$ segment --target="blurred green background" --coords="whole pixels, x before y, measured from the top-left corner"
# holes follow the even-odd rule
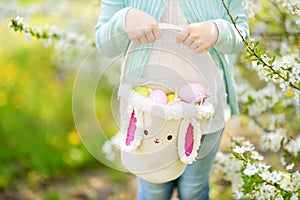
[[[77,72],[83,60],[89,56],[92,49],[78,44],[64,49],[55,45],[45,48],[43,41],[32,39],[31,43],[25,41],[25,35],[14,32],[8,28],[9,21],[18,15],[23,16],[27,23],[43,27],[50,25],[56,26],[62,30],[79,33],[92,40],[100,5],[99,1],[93,0],[50,0],[46,1],[38,0],[19,0],[10,1],[1,0],[0,5],[0,154],[0,199],[134,199],[136,188],[135,178],[129,174],[123,173],[105,166],[91,155],[83,145],[76,130],[72,113],[72,99],[73,87]],[[97,90],[96,114],[102,126],[103,131],[110,137],[116,133],[118,127],[113,121],[113,116],[107,114],[111,105],[111,95],[113,87],[103,83]],[[230,185],[217,176],[212,176],[212,188],[211,193],[212,199],[232,199]],[[235,132],[247,132],[247,119],[242,118],[240,130]],[[258,143],[256,134],[248,130],[248,136]],[[298,131],[300,127],[296,120],[293,129]],[[244,69],[244,77],[249,76],[249,71]],[[259,87],[265,83],[253,81]],[[252,73],[250,79],[255,80],[256,76]],[[274,155],[268,160],[272,163]],[[290,116],[294,117],[295,113],[293,111]],[[279,165],[276,160],[275,165]]]
[[[13,32],[8,26],[10,19],[18,15],[22,16],[27,23],[43,28],[47,25],[52,25],[62,30],[86,35],[86,38],[93,38],[93,31],[101,4],[97,1],[78,0],[68,1],[48,0],[50,1],[34,0],[2,1],[0,3],[0,147],[0,199],[105,199],[116,191],[123,193],[117,186],[112,187],[114,183],[125,185],[126,175],[104,166],[89,153],[81,142],[74,123],[72,112],[72,93],[77,71],[85,57],[89,55],[89,50],[80,49],[76,50],[57,50],[54,44],[45,49],[43,42],[32,38],[31,42],[25,42],[25,35]],[[98,114],[104,122],[108,120],[102,107],[110,108],[110,97],[104,92],[102,101],[97,104]],[[104,123],[104,130],[113,135],[117,128],[110,123]]]

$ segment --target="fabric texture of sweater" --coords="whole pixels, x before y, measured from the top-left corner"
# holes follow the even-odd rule
[[[180,5],[189,24],[205,21],[212,21],[217,25],[219,32],[219,36],[215,45],[209,50],[212,57],[218,66],[223,70],[226,86],[226,90],[228,95],[227,100],[230,105],[232,115],[238,114],[238,109],[237,98],[235,92],[233,68],[233,54],[235,54],[242,50],[244,46],[242,39],[231,22],[222,4],[222,0],[179,0]],[[130,41],[125,30],[125,23],[126,15],[129,9],[134,8],[141,10],[155,17],[159,23],[166,6],[166,0],[149,0],[145,1],[137,0],[102,0],[101,5],[100,13],[97,24],[95,28],[95,42],[97,47],[103,55],[110,57],[117,56],[125,53]],[[245,37],[249,36],[249,31],[246,14],[245,15],[241,0],[225,0],[225,4],[230,5],[230,10],[231,14],[234,18],[238,17],[236,24],[239,30]],[[140,55],[140,59],[142,59],[144,55]]]

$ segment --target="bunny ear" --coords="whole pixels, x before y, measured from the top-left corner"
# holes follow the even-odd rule
[[[185,154],[188,158],[192,153],[194,144],[194,135],[193,126],[189,122],[186,132],[184,146],[185,150]]]
[[[127,119],[124,120],[128,123],[125,123],[126,128],[122,130],[127,132],[122,134],[121,150],[126,151],[128,152],[133,150],[137,148],[140,144],[142,138],[141,131],[138,125],[137,126],[139,118],[137,114],[133,108],[132,108],[130,112],[128,114]]]
[[[137,120],[136,119],[134,110],[133,110],[130,118],[129,125],[127,130],[126,145],[126,146],[130,146],[131,142],[134,140],[135,134],[137,128],[136,124]]]
[[[195,160],[197,156],[197,152],[200,146],[201,135],[201,131],[199,122],[195,119],[191,119],[183,119],[180,126],[178,136],[178,153],[180,158],[183,163],[191,164]]]

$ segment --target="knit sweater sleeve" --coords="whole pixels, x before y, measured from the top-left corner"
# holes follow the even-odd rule
[[[219,19],[211,20],[217,25],[219,32],[219,36],[217,41],[215,45],[214,46],[216,50],[225,54],[231,54],[238,53],[244,46],[242,39],[232,23],[229,17],[225,11],[225,15],[223,19]],[[236,22],[237,27],[240,32],[244,37],[248,37],[249,35],[249,29],[246,15],[243,8],[242,1],[236,0],[230,0],[226,2],[229,2],[230,12],[234,19],[238,17],[237,21]]]
[[[101,6],[100,13],[95,29],[94,40],[97,47],[103,55],[110,57],[116,56],[124,52],[128,46],[129,40],[127,33],[125,31],[125,21],[127,12],[131,7],[125,7],[123,0],[101,0]]]

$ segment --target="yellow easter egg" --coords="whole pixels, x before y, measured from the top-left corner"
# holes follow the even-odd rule
[[[147,97],[150,95],[150,92],[148,88],[144,86],[140,87],[139,87],[134,90],[134,91],[142,96]]]
[[[167,103],[174,102],[175,102],[175,94],[173,93],[171,93],[167,95]]]

